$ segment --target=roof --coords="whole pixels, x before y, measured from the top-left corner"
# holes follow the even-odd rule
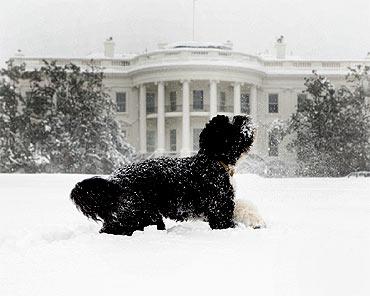
[[[208,48],[226,50],[232,50],[232,43],[229,41],[225,42],[227,43],[210,42],[190,41],[184,41],[180,42],[176,42],[164,45],[163,48],[167,49],[186,48]]]
[[[111,59],[113,58],[106,57],[103,52],[96,52],[94,53],[90,53],[84,57],[82,58],[93,59]],[[113,60],[114,59],[131,59],[138,55],[133,53],[129,54],[125,53],[126,54],[114,54]]]

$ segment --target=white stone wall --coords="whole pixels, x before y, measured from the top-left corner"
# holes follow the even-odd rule
[[[190,128],[184,135],[189,135],[190,151],[193,147],[193,128],[202,128],[219,106],[220,93],[225,91],[226,97],[225,107],[235,106],[231,113],[221,113],[230,116],[241,113],[235,101],[238,95],[240,85],[240,93],[257,94],[250,97],[250,107],[254,120],[257,125],[257,133],[256,140],[251,152],[268,158],[268,132],[272,122],[277,119],[286,120],[296,111],[297,96],[304,88],[304,77],[312,75],[312,69],[316,69],[318,73],[326,76],[337,86],[345,83],[344,78],[348,71],[347,67],[359,64],[370,65],[370,60],[327,61],[323,60],[297,60],[266,58],[223,49],[209,48],[167,48],[121,59],[110,57],[98,58],[93,61],[96,66],[102,66],[106,75],[104,82],[108,87],[112,100],[116,99],[116,92],[126,92],[126,112],[117,112],[117,117],[126,133],[128,141],[135,147],[138,152],[145,152],[146,131],[156,131],[155,142],[164,143],[165,152],[170,151],[170,130],[176,128],[177,152],[181,151],[183,147],[183,126],[190,122]],[[170,104],[170,91],[176,91],[177,100],[176,105],[183,105],[183,81],[189,81],[189,105],[193,105],[193,90],[203,90],[205,111],[201,112],[194,112],[191,107],[189,114],[182,111],[146,114],[144,92],[154,92],[158,108],[158,90],[162,90],[164,84],[164,97],[161,106],[166,110]],[[268,113],[268,93],[277,93],[279,97],[279,113]],[[57,63],[61,65],[71,62],[85,67],[91,60],[86,58],[56,58]],[[16,64],[25,62],[30,69],[41,66],[41,59],[22,57],[14,57]],[[294,155],[285,149],[286,141],[280,144],[278,158],[285,159],[294,159]],[[211,86],[217,83],[217,92],[210,92]],[[140,104],[140,88],[143,93]],[[157,134],[158,122],[161,131]]]

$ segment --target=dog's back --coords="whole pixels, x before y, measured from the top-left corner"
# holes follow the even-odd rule
[[[119,184],[124,188],[128,188],[142,196],[146,204],[150,204],[150,207],[155,208],[164,216],[176,220],[183,220],[192,215],[197,215],[199,211],[195,213],[195,209],[200,209],[200,186],[201,182],[199,172],[199,160],[197,156],[183,158],[160,158],[147,160],[126,166],[118,170],[112,175],[111,180]]]
[[[80,210],[87,216],[94,219],[101,218],[104,222],[102,232],[131,235],[134,230],[141,230],[146,226],[156,224],[159,230],[164,228],[162,216],[181,221],[191,217],[196,217],[204,214],[211,228],[215,229],[233,227],[234,191],[229,178],[229,166],[233,166],[243,153],[246,153],[252,144],[254,131],[248,116],[235,116],[231,122],[227,116],[215,116],[206,126],[200,134],[200,150],[196,156],[179,159],[167,158],[151,159],[125,166],[118,170],[108,180],[96,178],[83,181],[75,186],[71,194],[72,199]]]

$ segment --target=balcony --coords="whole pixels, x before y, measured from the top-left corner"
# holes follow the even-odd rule
[[[233,113],[234,111],[234,106],[230,105],[218,105],[217,110],[219,111],[217,112]]]
[[[208,112],[210,111],[210,107],[211,106],[207,105],[194,104],[189,106],[190,112]],[[165,105],[165,111],[166,113],[177,112],[182,112],[183,110],[183,106],[181,105]],[[234,112],[234,106],[232,105],[218,105],[217,108],[217,112],[232,113]],[[152,114],[156,114],[158,109],[157,106],[148,106],[147,105],[146,110],[147,115]],[[249,109],[245,111],[245,108],[242,108],[241,113],[245,113],[249,114]]]
[[[165,112],[182,112],[182,105],[166,105],[165,108]]]
[[[194,105],[190,105],[190,112],[209,112],[210,108],[209,109],[209,105],[199,104],[192,104]]]
[[[146,109],[146,113],[149,114],[157,113],[157,106],[148,106],[147,104]]]
[[[189,105],[189,111],[192,112],[209,112],[210,110],[210,106],[208,105],[192,104],[194,105]],[[165,105],[165,112],[168,113],[173,113],[174,116],[178,116],[178,114],[176,115],[175,113],[183,112],[183,106],[181,105]],[[146,108],[146,114],[151,116],[149,117],[156,117],[156,115],[158,111],[158,106],[147,105]],[[221,112],[233,112],[233,106],[224,106],[226,111],[218,111]]]

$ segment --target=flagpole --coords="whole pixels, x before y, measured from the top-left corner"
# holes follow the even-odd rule
[[[192,36],[192,40],[195,41],[195,1],[197,0],[193,0],[193,27]]]

